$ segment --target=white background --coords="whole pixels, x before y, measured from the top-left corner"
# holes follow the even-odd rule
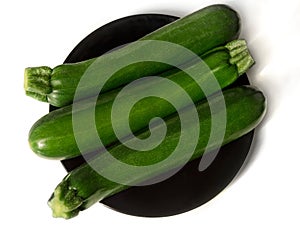
[[[260,0],[227,1],[163,0],[136,1],[132,0],[122,1],[113,0],[105,1],[57,1],[16,1],[12,0],[0,2],[0,63],[1,135],[0,192],[1,224],[29,223],[34,224],[129,224],[181,224],[185,223],[210,225],[211,224],[299,224],[300,181],[300,153],[298,144],[300,119],[299,99],[300,95],[300,56],[300,2],[289,0],[282,1]],[[164,13],[182,16],[214,3],[227,3],[240,13],[242,22],[242,37],[246,38],[257,63],[248,73],[251,83],[264,91],[268,99],[268,113],[263,123],[257,130],[252,152],[245,167],[240,174],[221,194],[205,205],[189,212],[176,216],[152,219],[130,216],[115,212],[100,204],[96,204],[72,220],[54,219],[46,203],[56,185],[66,173],[59,162],[39,158],[31,152],[27,142],[27,134],[32,124],[40,117],[48,112],[48,105],[25,96],[23,89],[23,73],[25,67],[43,65],[54,66],[61,63],[78,42],[95,29],[106,23],[121,17],[142,13]]]

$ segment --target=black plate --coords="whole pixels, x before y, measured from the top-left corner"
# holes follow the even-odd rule
[[[231,182],[241,167],[249,151],[253,137],[254,131],[253,131],[235,141],[223,147],[211,165],[203,172],[198,172],[199,159],[193,161],[184,166],[179,172],[170,178],[162,182],[147,186],[133,187],[106,199],[100,202],[107,206],[120,212],[132,215],[151,217],[168,216],[185,212],[200,206],[216,196],[219,193]],[[153,14],[142,14],[123,18],[112,22],[94,31],[79,43],[69,55],[65,61],[65,63],[77,62],[98,56],[118,46],[134,41],[139,38],[179,18],[167,15]],[[82,157],[61,161],[68,172],[75,168],[84,161]],[[235,86],[249,83],[246,75],[241,77],[231,86]],[[50,111],[56,108],[50,106]]]

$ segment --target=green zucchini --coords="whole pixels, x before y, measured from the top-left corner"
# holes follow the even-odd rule
[[[199,66],[203,69],[202,64],[198,62],[187,67],[186,70],[197,75],[196,82],[183,71],[178,71],[166,77],[180,86],[190,97],[193,102],[196,102],[217,91],[227,86],[232,83],[251,66],[254,62],[247,48],[245,40],[235,40],[222,47],[217,47],[216,49],[209,52],[202,58],[211,71],[204,70],[199,70]],[[98,137],[93,137],[93,127],[88,127],[81,131],[85,139],[86,145],[84,149],[79,149],[74,135],[72,118],[76,115],[77,119],[83,124],[87,124],[90,110],[92,106],[88,99],[84,101],[79,101],[81,108],[72,113],[72,105],[61,108],[51,112],[43,117],[34,124],[29,133],[29,144],[34,152],[43,157],[55,159],[63,159],[70,158],[95,150],[100,146],[97,144]],[[133,107],[130,113],[129,120],[130,127],[133,133],[148,126],[150,120],[155,117],[163,118],[177,111],[169,102],[160,98],[149,97],[141,100]],[[114,97],[118,94],[118,90],[114,90],[99,98],[95,108],[95,120],[98,133],[104,146],[110,145],[118,140],[112,127],[111,116],[111,112],[114,101]],[[162,83],[148,84],[144,82],[137,86],[141,91],[150,88],[154,88],[164,95],[177,100],[180,102],[180,108],[185,107],[187,103],[181,92],[174,92]],[[214,75],[220,87],[213,86],[208,93],[204,93],[200,87],[208,86],[213,76]],[[124,107],[131,96],[126,96],[121,103]],[[120,136],[125,138],[128,134],[126,129]],[[121,125],[120,130],[124,128]]]
[[[48,203],[52,209],[54,217],[70,218],[76,216],[80,211],[105,198],[128,188],[130,186],[117,183],[108,179],[95,171],[104,163],[105,158],[105,154],[111,154],[117,159],[130,165],[141,166],[152,165],[165,159],[173,152],[176,147],[181,131],[179,115],[174,114],[166,120],[167,127],[170,131],[163,142],[158,146],[150,151],[143,152],[137,151],[133,151],[122,144],[114,146],[109,149],[109,153],[105,152],[90,161],[89,164],[84,164],[68,174],[56,188]],[[256,127],[261,121],[265,113],[266,106],[265,98],[262,92],[250,86],[242,86],[230,89],[223,92],[226,108],[220,108],[216,115],[218,118],[223,112],[227,114],[225,135],[222,144],[222,146],[244,135]],[[196,159],[202,155],[205,149],[212,150],[216,148],[216,143],[207,146],[211,128],[211,117],[210,106],[207,101],[201,101],[196,104],[196,108],[199,115],[200,131],[197,146],[190,160]],[[120,170],[117,163],[112,163],[105,165],[109,170],[125,177],[130,184],[147,180],[180,166],[181,161],[185,153],[184,151],[165,164],[160,168],[137,175],[125,174],[128,172]],[[222,100],[222,96],[217,94],[211,98],[210,104],[218,105]],[[142,139],[150,135],[148,130],[136,136]],[[187,107],[183,113],[188,112],[191,107]],[[222,129],[220,126],[215,129]],[[222,131],[216,130],[217,133]]]
[[[224,44],[238,37],[240,29],[239,17],[235,11],[225,5],[212,5],[198,11],[161,28],[140,39],[141,40],[158,40],[171,42],[182,46],[194,52],[195,54],[200,55],[211,49]],[[24,87],[27,95],[41,101],[47,102],[54,106],[60,107],[68,105],[72,103],[77,86],[84,73],[97,58],[93,58],[82,62],[60,65],[52,69],[46,66],[26,68],[25,72]],[[113,75],[111,79],[103,86],[102,93],[116,88],[139,78],[152,75],[156,75],[172,68],[171,65],[155,62],[143,62],[132,64],[122,69]],[[97,63],[116,58],[128,58],[129,55],[135,54],[137,45],[133,42],[127,46],[107,54],[103,55],[98,58]],[[179,55],[173,55],[168,52],[160,52],[164,57],[180,64],[188,62],[190,58],[184,58]],[[83,90],[82,98],[97,95],[97,83],[92,83]],[[100,76],[103,71],[95,71]]]

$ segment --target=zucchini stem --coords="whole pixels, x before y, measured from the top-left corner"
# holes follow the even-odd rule
[[[47,102],[47,94],[51,93],[52,89],[50,82],[52,71],[53,70],[49,67],[45,66],[40,66],[42,67],[30,67],[25,69],[24,78],[24,87],[26,94],[27,95],[41,101]]]
[[[71,187],[68,183],[66,179],[64,179],[56,188],[54,192],[47,203],[52,210],[53,217],[57,218],[59,217],[67,219],[74,217],[79,214],[80,209],[78,208],[82,205],[83,201],[78,195],[77,197],[77,190]]]
[[[247,44],[245,40],[235,40],[226,44],[225,47],[229,51],[229,55],[232,57],[229,60],[230,63],[234,65],[236,65],[239,76],[240,75],[244,74],[255,62],[250,53],[247,47]]]

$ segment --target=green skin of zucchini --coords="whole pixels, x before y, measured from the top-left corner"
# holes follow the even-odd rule
[[[221,88],[224,88],[232,83],[251,66],[254,62],[248,51],[245,41],[241,40],[234,40],[223,47],[219,47],[205,54],[203,60],[212,72],[204,71],[198,71],[197,63],[188,67],[188,71],[199,75],[197,83],[183,71],[179,70],[173,73],[167,72],[164,76],[181,86],[184,91],[190,96],[194,103],[206,97],[199,87],[208,83],[211,79],[212,73],[218,81]],[[86,148],[78,148],[73,130],[72,112],[72,105],[70,105],[51,112],[40,119],[33,125],[29,133],[29,143],[32,150],[40,156],[52,159],[65,159],[74,157],[98,149],[97,141],[92,136],[93,128],[88,128],[82,131],[81,135],[85,136]],[[141,99],[132,109],[129,116],[129,121],[130,127],[133,133],[148,126],[150,120],[155,117],[163,118],[177,111],[170,103],[160,98],[152,97]],[[100,138],[104,146],[109,146],[118,140],[112,126],[111,115],[111,111],[114,101],[114,97],[118,94],[118,90],[114,90],[103,95],[98,99],[95,110],[95,115],[96,127]],[[82,101],[81,109],[73,113],[76,114],[78,121],[84,124],[88,123],[88,115],[91,105]],[[186,106],[182,96],[180,92],[171,93],[163,87],[159,88],[161,84],[159,83],[154,85],[164,93],[170,95],[172,98],[182,102],[182,107]],[[120,137],[125,137],[129,134],[125,130]],[[211,88],[211,94],[220,90]],[[126,105],[126,99],[122,102]]]
[[[56,188],[48,203],[52,209],[54,217],[70,218],[75,216],[82,210],[105,198],[128,188],[129,186],[117,183],[107,179],[94,170],[97,166],[101,165],[101,161],[104,155],[100,155],[89,162],[89,164],[85,164],[70,172]],[[225,135],[222,144],[222,146],[244,135],[253,129],[261,122],[266,110],[266,104],[264,95],[255,88],[248,86],[240,86],[240,87],[229,89],[223,92],[226,108],[221,108],[216,114],[217,117],[226,111],[227,117]],[[104,154],[111,154],[117,159],[128,164],[139,166],[151,165],[166,159],[176,147],[179,139],[181,130],[180,123],[180,117],[176,114],[174,114],[165,121],[168,128],[168,132],[166,137],[160,145],[150,151],[134,151],[121,144],[115,146],[108,149],[109,153],[105,152]],[[195,104],[199,115],[199,122],[201,127],[197,146],[190,160],[198,159],[204,152],[204,150],[212,150],[216,148],[217,143],[211,143],[210,147],[207,144],[210,137],[211,119],[210,106],[206,100]],[[154,177],[179,166],[184,152],[175,159],[164,165],[156,171],[150,171],[145,174],[134,175],[126,174],[126,171],[120,171],[115,163],[109,164],[110,169],[116,173],[120,173],[127,178],[129,183],[140,182]],[[210,99],[210,104],[218,105],[222,98],[219,94]],[[148,137],[150,131],[145,131],[136,136],[142,138]],[[188,106],[185,110],[189,110]],[[216,132],[222,132],[221,130]]]
[[[238,37],[240,29],[239,17],[235,11],[225,5],[212,5],[200,10],[159,29],[140,39],[141,40],[155,40],[166,41],[178,44],[189,49],[200,56],[209,50],[222,45]],[[72,104],[77,85],[87,69],[95,60],[96,58],[76,63],[60,65],[52,69],[46,66],[38,67],[30,67],[25,69],[24,87],[27,95],[41,101],[47,102],[54,106],[60,107]],[[126,67],[117,72],[103,87],[102,93],[117,88],[141,77],[159,74],[172,68],[170,65],[154,62],[141,62],[143,63],[133,64]],[[127,46],[105,55],[99,57],[104,60],[116,58],[127,58],[136,51],[135,48],[136,44],[133,42]],[[167,52],[162,52],[159,54],[164,54],[166,59],[170,59],[171,61],[180,65],[191,60],[177,55],[171,55]],[[84,92],[83,98],[97,95],[97,84],[91,84]],[[97,62],[101,62],[98,58]],[[100,75],[102,73],[97,71]]]

